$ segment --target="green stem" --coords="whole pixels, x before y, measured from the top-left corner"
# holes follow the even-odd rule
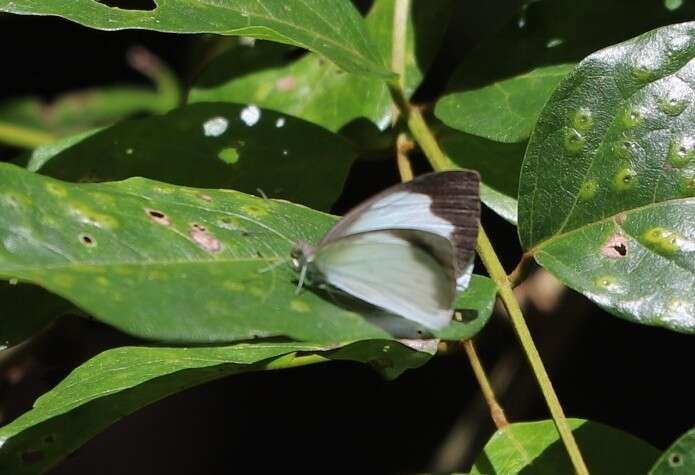
[[[498,296],[505,306],[524,351],[540,387],[556,427],[564,444],[577,474],[585,475],[589,473],[567,421],[561,406],[524,319],[520,307],[512,290],[511,284],[481,224],[478,237],[477,249],[483,263],[490,276],[498,285]],[[400,109],[406,120],[409,130],[434,169],[438,171],[453,169],[452,163],[440,147],[434,135],[417,108],[411,107],[397,83],[390,83],[389,87],[393,100]]]
[[[473,340],[463,340],[461,344],[467,355],[471,365],[472,369],[481,389],[484,399],[488,406],[493,421],[498,429],[504,429],[509,423],[503,409],[497,400],[494,391],[480,360],[474,345]]]
[[[329,358],[316,354],[299,355],[296,353],[291,353],[274,359],[265,365],[265,370],[274,370],[285,369],[309,365],[319,363],[331,361]]]
[[[498,294],[512,322],[514,328],[545,399],[556,427],[565,446],[577,474],[583,475],[589,473],[578,446],[569,426],[562,408],[525,321],[521,310],[512,289],[511,283],[497,256],[487,235],[481,225],[478,236],[477,251],[489,275],[498,286]]]
[[[4,143],[13,146],[21,148],[32,149],[55,141],[55,137],[48,133],[38,130],[27,128],[4,122],[0,122],[0,143]]]

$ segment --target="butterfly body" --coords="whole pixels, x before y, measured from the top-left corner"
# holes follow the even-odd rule
[[[351,211],[330,230],[315,247],[305,242],[297,242],[291,254],[293,269],[299,273],[300,287],[305,280],[312,285],[333,287],[382,309],[432,329],[444,328],[451,320],[457,291],[466,287],[471,273],[475,240],[479,219],[478,176],[475,172],[453,171],[423,175],[410,182],[394,186],[375,196]]]

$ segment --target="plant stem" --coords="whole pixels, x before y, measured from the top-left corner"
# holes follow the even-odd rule
[[[496,398],[492,387],[480,360],[474,345],[473,340],[465,340],[460,342],[468,357],[475,376],[478,382],[485,401],[489,408],[492,419],[498,429],[502,429],[509,424],[503,409],[498,402]]]
[[[274,370],[291,368],[331,361],[330,359],[318,354],[299,355],[296,353],[289,353],[291,354],[284,355],[274,359],[265,365],[265,370]]]
[[[412,180],[414,176],[411,163],[408,156],[408,152],[412,149],[412,143],[404,132],[398,134],[396,142],[396,150],[397,164],[401,180],[404,182]]]
[[[533,340],[518,303],[514,295],[510,281],[499,260],[485,231],[481,226],[478,237],[477,251],[490,276],[498,286],[498,296],[502,301],[509,316],[545,399],[559,434],[566,448],[577,474],[584,475],[589,473],[567,421],[565,415]]]
[[[4,122],[0,122],[0,143],[4,143],[10,145],[21,148],[31,149],[53,142],[56,138],[48,133],[38,130],[31,129]]]
[[[477,250],[489,275],[498,285],[498,296],[505,306],[521,344],[545,399],[555,425],[568,453],[576,473],[580,475],[585,475],[589,473],[567,421],[559,401],[526,324],[508,278],[481,224],[477,244]],[[402,91],[396,83],[388,83],[392,98],[406,119],[409,130],[434,169],[440,171],[453,168],[452,163],[441,148],[419,110],[409,104]]]

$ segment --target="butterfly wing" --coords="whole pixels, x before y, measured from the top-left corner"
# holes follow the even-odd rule
[[[456,291],[453,246],[449,240],[433,233],[411,230],[389,230],[360,233],[333,240],[319,248],[311,264],[326,283],[364,301],[432,329],[440,329],[447,325],[452,317]]]
[[[456,276],[459,288],[465,288],[470,278],[480,217],[479,176],[477,172],[461,170],[457,171],[438,172],[422,175],[409,182],[396,185],[378,194],[351,211],[325,235],[320,244],[324,245],[330,242],[352,234],[389,229],[412,229],[436,234],[451,241],[456,259]]]

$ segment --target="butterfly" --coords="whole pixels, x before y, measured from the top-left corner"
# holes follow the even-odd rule
[[[478,172],[461,170],[429,173],[389,188],[369,199],[349,212],[327,232],[316,246],[302,241],[297,242],[291,252],[291,266],[299,275],[299,290],[305,281],[315,286],[334,288],[388,312],[398,315],[433,330],[444,328],[452,319],[456,295],[467,287],[471,276],[480,216],[479,177]]]

